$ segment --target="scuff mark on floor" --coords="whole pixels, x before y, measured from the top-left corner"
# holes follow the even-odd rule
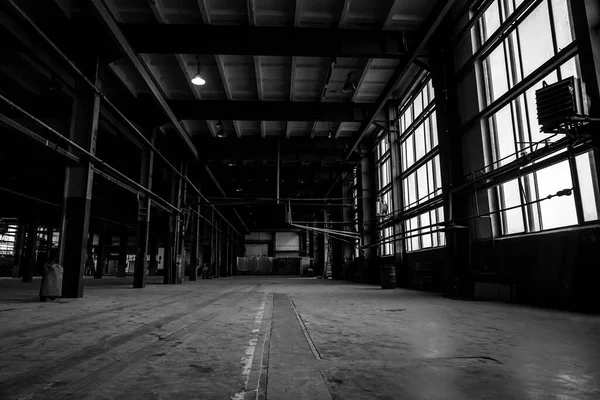
[[[252,335],[245,350],[245,353],[241,360],[242,368],[242,376],[244,379],[244,385],[243,390],[237,393],[231,397],[231,400],[243,400],[246,394],[245,389],[247,388],[256,346],[258,342],[259,333],[263,318],[267,297],[265,296],[257,313],[254,319],[254,328],[251,332]]]

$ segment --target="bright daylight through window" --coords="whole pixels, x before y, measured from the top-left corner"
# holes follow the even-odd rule
[[[441,206],[441,175],[433,82],[428,77],[413,97],[400,111],[399,117],[401,173],[403,204],[402,211],[404,227],[407,237],[405,242],[407,251],[412,251],[445,245],[445,235],[440,230],[444,221],[443,210]],[[415,216],[413,210],[417,207],[427,210]]]
[[[537,120],[535,93],[545,83],[550,84],[572,76],[579,77],[580,73],[569,8],[567,0],[524,1],[512,0],[497,0],[492,2],[474,29],[474,35],[479,41],[479,48],[474,49],[474,53],[483,48],[480,65],[483,81],[479,88],[486,101],[483,112],[493,110],[481,123],[489,134],[490,147],[488,151],[494,163],[493,168],[502,167],[543,148],[548,144],[567,140],[564,135],[551,135],[540,132]],[[532,232],[578,224],[598,219],[597,182],[592,181],[593,152],[578,152],[567,150],[566,144],[547,157],[553,161],[538,160],[540,168],[496,187],[493,191],[501,211],[501,228],[503,234]],[[544,201],[537,201],[564,189],[574,189],[572,195],[557,197]],[[516,17],[516,21],[513,25],[507,19]],[[504,101],[508,96],[513,100]]]

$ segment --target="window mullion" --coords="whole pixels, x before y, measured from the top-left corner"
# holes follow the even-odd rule
[[[568,162],[569,162],[571,178],[573,187],[573,194],[575,202],[575,206],[577,217],[578,223],[581,224],[585,222],[583,210],[583,204],[581,196],[579,180],[575,158],[575,157],[569,148],[568,153],[569,151]]]

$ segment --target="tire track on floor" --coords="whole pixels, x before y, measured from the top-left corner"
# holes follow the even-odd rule
[[[38,340],[42,340],[56,336],[56,330],[60,330],[60,335],[74,332],[80,330],[82,326],[87,325],[101,323],[116,317],[113,315],[107,315],[103,317],[90,319],[100,314],[115,313],[127,309],[132,311],[145,312],[157,307],[165,307],[188,299],[194,296],[190,294],[182,298],[164,303],[160,301],[172,298],[172,296],[166,296],[151,303],[139,302],[132,306],[124,306],[114,309],[97,312],[89,311],[90,314],[85,314],[78,317],[74,316],[62,320],[45,323],[36,326],[35,330],[45,330],[45,332],[38,334],[34,332],[33,336],[25,338],[21,338],[22,333],[15,338],[16,334],[8,335],[9,340],[0,339],[0,343],[4,351],[8,351],[18,347],[27,346]],[[75,324],[72,329],[65,329],[65,325],[71,324]],[[24,328],[23,330],[30,331],[34,329]]]
[[[59,325],[61,326],[73,322],[77,322],[83,319],[88,319],[100,315],[120,311],[129,307],[138,307],[147,304],[143,301],[127,305],[125,305],[110,309],[97,311],[91,310],[88,312],[91,314],[75,315],[58,320],[49,321],[24,328],[8,331],[3,334],[3,339],[15,336],[20,336],[29,332],[43,329]],[[172,298],[172,295],[162,297],[154,302],[159,302],[165,299]],[[105,317],[98,321],[109,319],[111,317]]]
[[[218,301],[223,298],[239,290],[239,288],[221,294],[215,298],[193,305],[191,311],[187,310],[163,317],[144,326],[122,334],[114,336],[103,342],[96,344],[87,346],[80,350],[73,353],[57,359],[49,361],[39,367],[31,369],[24,373],[16,375],[6,380],[0,381],[0,398],[4,398],[9,394],[15,397],[15,394],[24,392],[23,387],[24,382],[30,387],[48,382],[54,377],[62,373],[66,368],[72,369],[86,361],[102,354],[108,349],[112,349],[120,347],[135,339],[147,334],[187,315],[198,312],[198,310]]]
[[[194,334],[197,327],[219,315],[221,313],[216,311],[207,315],[164,336],[160,336],[158,340],[149,344],[118,360],[104,365],[90,373],[85,377],[71,382],[52,393],[42,393],[40,399],[48,398],[53,400],[58,399],[70,400],[84,398],[93,388],[98,386],[109,380],[129,366],[140,362],[150,357],[154,357],[156,353],[160,353],[172,346],[171,342],[178,341],[182,341],[187,337]],[[232,307],[245,299],[251,294],[256,293],[261,284],[258,284],[237,296],[230,302],[223,306],[228,307]],[[215,302],[221,300],[216,298]]]

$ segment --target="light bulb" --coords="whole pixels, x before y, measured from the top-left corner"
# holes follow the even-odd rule
[[[200,74],[201,73],[198,73],[194,75],[194,76],[191,80],[191,82],[195,85],[200,86],[205,85],[206,81],[205,80]]]

